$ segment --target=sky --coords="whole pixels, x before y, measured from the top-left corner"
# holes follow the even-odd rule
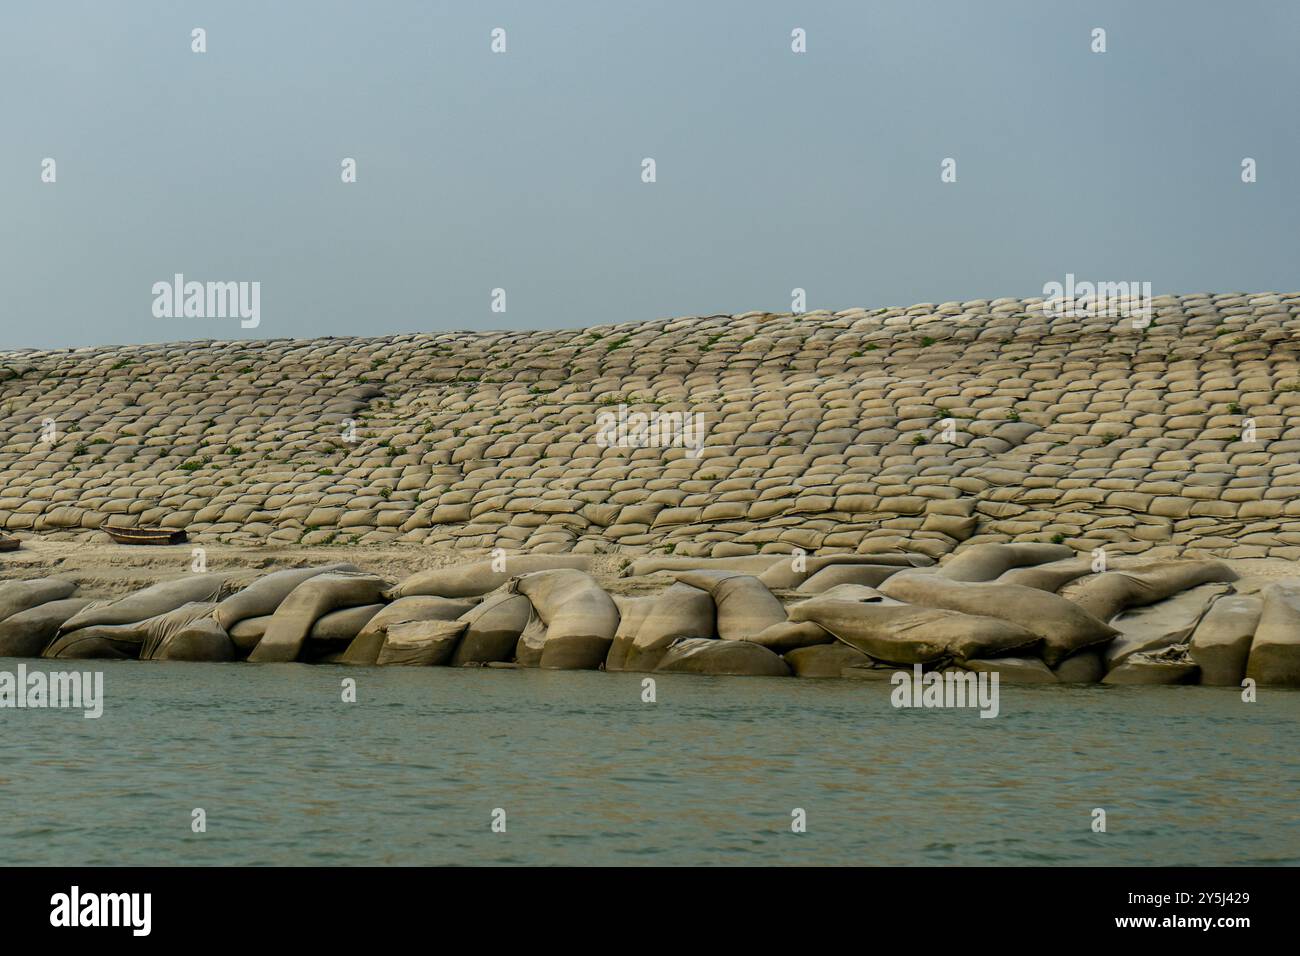
[[[1044,284],[1065,279],[1150,282],[1154,293],[1296,291],[1300,244],[1300,123],[1296,107],[1300,4],[1275,0],[1100,2],[1017,0],[546,2],[56,0],[3,0],[0,24],[0,349],[457,330],[567,328],[686,315],[792,310],[792,289],[803,289],[810,311],[1042,294]],[[157,316],[155,284],[185,281],[260,283],[257,327],[233,315]],[[356,160],[356,182],[342,182],[343,159]],[[192,51],[194,28],[206,30],[206,53]],[[1245,157],[1256,161],[1256,182],[1241,181]],[[941,181],[943,160],[955,159],[956,182]],[[493,29],[505,30],[506,52],[492,52]],[[792,51],[792,30],[805,31],[806,53]],[[1093,52],[1093,29],[1105,29],[1105,53]],[[655,182],[643,182],[644,159],[654,159]]]

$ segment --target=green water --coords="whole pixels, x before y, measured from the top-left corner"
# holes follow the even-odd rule
[[[469,669],[79,662],[105,672],[105,716],[89,721],[75,711],[0,710],[0,857],[8,864],[1275,864],[1300,862],[1296,733],[1300,693],[1263,689],[1253,705],[1229,688],[1002,686],[1000,716],[982,720],[974,710],[894,710],[888,683],[657,675],[657,703],[641,702],[641,675]],[[358,703],[341,702],[342,679],[356,678]],[[1108,833],[1092,833],[1092,810],[1106,809]],[[191,832],[192,809],[206,810],[207,833]],[[792,809],[806,811],[807,833],[791,832]],[[506,810],[506,833],[491,832],[493,808]],[[49,671],[72,662],[26,662]],[[15,671],[18,661],[0,659],[0,670]]]

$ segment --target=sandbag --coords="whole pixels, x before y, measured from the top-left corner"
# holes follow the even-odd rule
[[[279,605],[263,637],[247,658],[251,663],[295,661],[316,620],[328,612],[339,608],[378,603],[387,584],[381,577],[367,573],[336,571],[314,576],[299,584]]]
[[[1087,580],[1071,594],[1071,599],[1078,607],[1099,620],[1108,621],[1125,609],[1149,605],[1196,586],[1208,583],[1236,581],[1237,576],[1228,566],[1216,561],[1183,561],[1155,563],[1132,569],[1105,572]]]
[[[1027,587],[994,583],[971,583],[928,576],[896,575],[882,584],[879,590],[890,597],[913,604],[999,619],[1015,624],[1043,639],[1042,657],[1050,667],[1081,648],[1105,642],[1115,636],[1115,630],[1084,612],[1070,601],[1055,594]],[[1002,655],[975,654],[965,657],[1006,656]]]
[[[999,681],[1006,683],[1058,683],[1058,677],[1037,657],[1022,657],[1008,656],[985,659],[979,659],[956,662],[960,668],[978,673],[995,673],[999,675]]]
[[[768,589],[791,589],[810,590],[804,586],[809,580],[832,568],[862,567],[875,569],[869,573],[864,572],[856,577],[845,577],[844,581],[855,583],[880,583],[858,579],[858,577],[877,577],[881,580],[903,568],[928,566],[933,560],[915,555],[863,555],[849,554],[818,557],[802,557],[797,562],[791,558],[773,564],[757,576]]]
[[[341,609],[327,613],[315,621],[308,636],[308,640],[313,642],[350,644],[367,624],[381,611],[390,605],[376,603]]]
[[[460,615],[459,619],[466,623],[466,629],[454,652],[451,666],[468,666],[510,661],[514,658],[516,646],[524,629],[535,614],[530,601],[523,595],[502,591],[485,597],[482,603]]]
[[[1111,625],[1119,632],[1115,639],[1102,649],[1103,657],[1108,673],[1133,653],[1157,651],[1173,645],[1186,643],[1213,602],[1229,589],[1225,584],[1208,584],[1196,587],[1154,604],[1123,611],[1112,619]]]
[[[384,607],[374,614],[358,632],[340,659],[341,663],[360,665],[372,665],[377,663],[384,644],[387,628],[396,623],[434,620],[447,621],[454,620],[470,612],[473,608],[472,603],[433,596],[417,595],[399,599]]]
[[[798,586],[798,592],[814,594],[824,593],[834,587],[844,584],[853,584],[873,587],[877,586],[902,569],[896,567],[883,565],[867,564],[854,565],[836,564],[822,569]]]
[[[530,603],[530,615],[517,641],[514,653],[515,663],[521,667],[535,668],[540,666],[545,644],[547,629],[545,624]]]
[[[622,671],[629,651],[641,626],[657,600],[656,596],[631,597],[619,595],[611,595],[619,613],[619,624],[605,661],[605,670],[610,671]]]
[[[790,668],[775,652],[746,641],[709,639],[685,639],[674,644],[669,648],[656,668],[655,672],[745,676],[790,676]]]
[[[466,622],[459,620],[423,620],[396,622],[388,625],[383,645],[377,660],[378,665],[435,666],[445,665],[452,659],[457,643],[467,627]]]
[[[13,614],[0,621],[0,657],[39,657],[48,645],[54,640],[60,626],[73,615],[91,603],[91,598],[66,598],[59,600],[49,601]]]
[[[1190,640],[1189,655],[1200,666],[1200,683],[1204,685],[1225,686],[1239,686],[1244,676],[1252,643],[1261,615],[1263,602],[1258,596],[1229,595],[1216,600],[1196,627]]]
[[[714,600],[707,591],[679,583],[671,586],[655,597],[652,607],[636,633],[623,664],[623,670],[646,672],[655,670],[672,643],[682,639],[714,639],[716,635]]]
[[[758,575],[773,567],[790,561],[790,555],[753,555],[725,558],[695,558],[679,556],[657,556],[641,558],[634,561],[622,572],[622,576],[637,577],[660,573],[698,570],[727,571]]]
[[[68,598],[77,591],[77,583],[59,578],[36,578],[32,579],[11,581],[0,584],[0,623],[13,616],[44,604]]]
[[[138,623],[171,611],[191,602],[218,602],[232,591],[237,572],[225,573],[191,573],[179,578],[159,583],[113,600],[94,602],[66,622],[59,630],[62,635],[80,628],[97,625],[121,625]]]
[[[590,569],[592,558],[588,555],[565,555],[541,554],[537,555],[507,555],[499,561],[491,560],[417,572],[386,592],[384,596],[391,600],[414,595],[432,595],[450,598],[470,597],[484,595],[506,584],[514,577],[525,574],[558,569],[573,569],[585,572]]]
[[[807,678],[839,678],[846,667],[869,666],[874,662],[868,656],[844,643],[835,642],[828,644],[819,644],[800,647],[788,651],[782,656],[796,677]]]
[[[1260,619],[1256,629],[1247,663],[1246,676],[1263,685],[1300,686],[1300,579],[1287,579],[1270,586],[1264,592]]]
[[[1077,684],[1097,684],[1105,677],[1106,670],[1101,651],[1092,647],[1073,654],[1061,661],[1052,668],[1059,683]]]
[[[205,616],[176,631],[161,642],[150,659],[161,661],[214,662],[235,661],[237,652],[229,636],[213,617]]]
[[[1174,645],[1159,651],[1134,653],[1108,672],[1102,682],[1108,685],[1161,685],[1195,683],[1199,668],[1186,653],[1187,645]]]
[[[1013,651],[1033,649],[1039,642],[1039,637],[1026,629],[1004,620],[946,610],[902,604],[818,599],[803,602],[790,608],[791,621],[813,621],[843,642],[880,661],[896,664],[926,663],[954,658],[966,659],[1007,655]]]
[[[1066,584],[1093,573],[1091,558],[1074,558],[1032,566],[1012,568],[995,579],[998,584],[1013,584],[1050,592],[1056,592]]]
[[[60,633],[41,655],[44,659],[66,659],[138,660],[143,641],[142,633],[132,624],[120,625],[90,625],[65,633]]]
[[[521,575],[510,582],[509,591],[527,596],[547,630],[538,666],[547,669],[597,669],[604,663],[619,624],[619,613],[613,601],[591,576],[580,570],[565,569],[540,571]]]
[[[267,574],[220,602],[214,616],[215,620],[228,632],[232,632],[236,624],[247,619],[272,615],[284,599],[300,584],[317,575],[337,571],[359,571],[354,565],[346,563],[337,563],[316,567],[286,569]]]
[[[774,624],[782,623],[787,620],[785,609],[780,602],[757,577],[728,571],[689,571],[676,574],[678,582],[706,591],[710,594],[716,607],[716,630],[719,637],[725,640],[748,640]]]
[[[809,621],[805,622],[784,621],[770,626],[752,638],[752,642],[768,648],[779,654],[785,655],[797,649],[821,645],[832,645],[837,643],[835,637],[817,624]]]
[[[261,640],[271,620],[272,614],[243,619],[233,626],[228,633],[234,644],[238,656],[246,657]]]
[[[1044,564],[1074,557],[1075,553],[1069,546],[1063,545],[1032,543],[1012,544],[983,544],[970,546],[960,551],[950,560],[939,567],[938,575],[951,581],[974,582],[990,582],[1012,568]]]
[[[141,639],[140,660],[149,660],[162,641],[169,635],[201,618],[210,617],[217,606],[216,602],[190,602],[176,609],[141,622],[133,627]]]
[[[215,619],[214,614],[217,605],[209,602],[194,602],[145,622],[146,636],[140,655],[140,660],[225,662],[236,659],[236,649],[228,634]]]

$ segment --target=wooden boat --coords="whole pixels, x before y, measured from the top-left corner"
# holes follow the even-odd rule
[[[0,552],[8,552],[17,550],[21,547],[21,543],[19,539],[4,535],[0,535]]]
[[[184,529],[170,529],[153,526],[140,526],[129,528],[104,526],[103,530],[118,543],[144,545],[174,544],[185,541],[186,535]]]

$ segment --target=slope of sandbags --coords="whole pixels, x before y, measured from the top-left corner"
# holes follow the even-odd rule
[[[285,598],[300,584],[314,576],[335,571],[358,571],[355,565],[345,563],[337,563],[316,567],[284,569],[262,576],[249,585],[220,602],[214,615],[215,620],[229,633],[237,623],[250,618],[272,615]]]
[[[489,560],[463,565],[417,572],[386,592],[385,597],[390,600],[416,595],[428,595],[449,598],[477,597],[488,593],[504,585],[516,576],[549,570],[570,569],[586,572],[591,568],[590,556],[541,554],[537,555],[507,555],[499,561]]]
[[[450,663],[457,643],[468,626],[464,620],[422,620],[394,622],[387,627],[383,646],[377,658],[377,664],[384,666],[394,665],[417,666],[439,666]]]
[[[1229,595],[1217,600],[1199,622],[1190,640],[1189,655],[1200,666],[1200,683],[1213,686],[1235,686],[1240,684],[1245,674],[1252,643],[1261,616],[1263,601],[1259,596]]]
[[[387,584],[383,579],[375,575],[357,572],[336,571],[314,576],[299,584],[281,603],[273,615],[264,635],[247,658],[251,662],[282,662],[296,660],[303,645],[316,621],[325,614],[338,608],[378,603]]]
[[[656,668],[656,672],[710,675],[757,676],[790,676],[790,668],[778,655],[767,649],[746,641],[714,639],[685,639],[675,643],[669,648]]]
[[[546,669],[596,669],[604,663],[619,623],[618,611],[614,602],[588,573],[574,569],[540,571],[521,575],[510,582],[510,590],[528,598],[547,631],[537,665]]]
[[[449,663],[453,666],[469,666],[511,661],[514,657],[520,636],[535,615],[530,600],[523,595],[504,590],[489,595],[478,605],[457,617],[467,625]]]
[[[729,571],[689,571],[676,574],[677,582],[708,592],[716,608],[716,632],[722,640],[748,640],[773,625],[785,622],[787,618],[783,605],[757,577]]]
[[[1070,598],[1081,609],[1099,620],[1106,621],[1128,608],[1149,605],[1199,585],[1210,583],[1227,583],[1237,580],[1237,575],[1225,565],[1216,561],[1179,561],[1155,563],[1132,569],[1104,572],[1082,583]]]
[[[388,627],[394,624],[421,621],[448,621],[457,619],[471,611],[473,605],[468,602],[427,595],[416,595],[394,601],[371,615],[349,643],[338,662],[348,664],[376,664],[383,647]]]
[[[890,600],[874,603],[819,598],[799,603],[790,608],[791,621],[812,621],[840,640],[879,661],[895,664],[925,663],[955,658],[965,659],[999,656],[1036,647],[1040,641],[1039,636],[1013,623],[992,617],[971,615],[949,610],[903,604]]]
[[[882,584],[879,591],[890,597],[923,607],[938,608],[1007,621],[1043,638],[1042,658],[1050,666],[1082,648],[1104,642],[1115,636],[1115,630],[1086,613],[1070,601],[1055,594],[1023,586],[993,583],[971,583],[932,576],[896,575]]]
[[[61,628],[62,635],[86,626],[134,624],[176,609],[185,604],[196,602],[218,602],[231,593],[236,575],[231,573],[191,573],[179,578],[159,583],[112,600],[94,602],[68,620]]]
[[[54,639],[59,629],[68,619],[91,603],[91,598],[65,598],[46,602],[11,615],[0,621],[0,657],[39,657]]]
[[[1247,664],[1246,675],[1261,685],[1300,686],[1300,579],[1288,579],[1269,586],[1264,592],[1260,619],[1254,635]]]
[[[0,623],[16,614],[24,612],[50,602],[69,598],[79,589],[75,582],[59,578],[38,578],[6,582],[0,585]]]

